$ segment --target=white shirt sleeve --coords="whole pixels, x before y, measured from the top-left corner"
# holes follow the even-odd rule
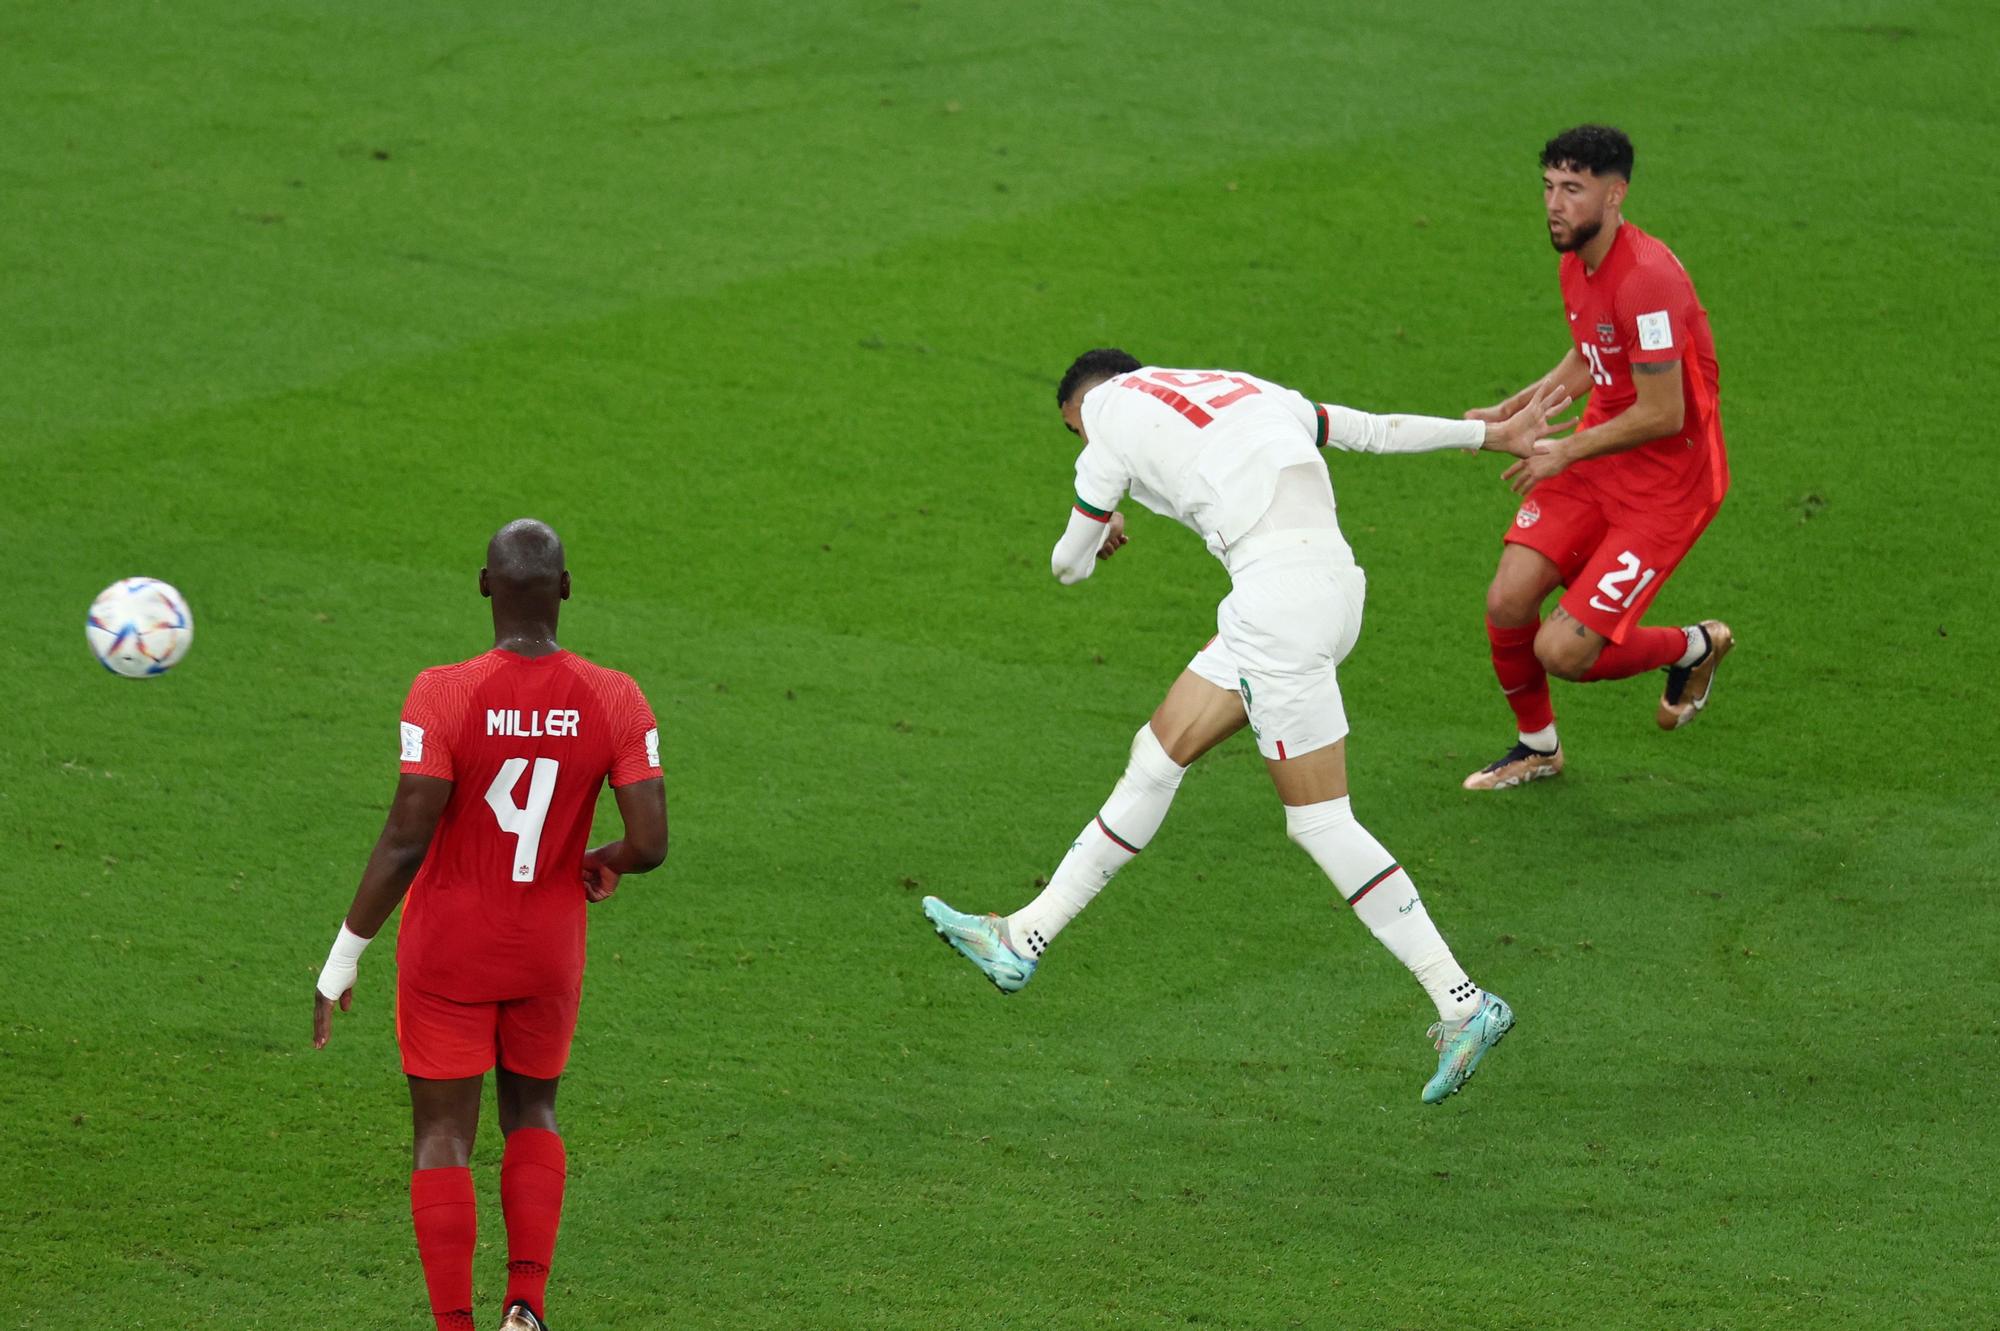
[[[1065,533],[1054,549],[1051,560],[1052,573],[1063,585],[1073,585],[1090,576],[1097,562],[1097,553],[1104,541],[1108,519],[1095,517],[1087,513],[1080,507],[1073,507]]]
[[[1131,477],[1117,455],[1100,443],[1087,443],[1077,458],[1075,466],[1076,497],[1081,507],[1102,519],[1122,499],[1131,483]]]
[[[1372,415],[1335,404],[1319,404],[1317,409],[1322,425],[1321,446],[1373,453],[1418,453],[1450,448],[1476,450],[1484,444],[1486,429],[1485,422],[1444,419],[1417,415]]]

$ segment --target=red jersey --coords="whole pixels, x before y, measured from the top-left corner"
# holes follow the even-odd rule
[[[619,787],[661,775],[657,722],[633,679],[563,651],[534,659],[497,649],[467,661],[421,671],[402,710],[401,772],[453,781],[452,792],[406,902],[397,945],[398,966],[413,987],[460,1002],[486,1002],[570,992],[582,982],[587,912],[580,866],[603,781]]]
[[[1576,348],[1589,367],[1592,387],[1580,426],[1587,429],[1621,414],[1637,400],[1630,365],[1680,360],[1685,419],[1680,434],[1652,440],[1625,452],[1586,459],[1574,466],[1582,479],[1638,510],[1674,514],[1713,509],[1728,489],[1729,476],[1718,405],[1718,369],[1708,319],[1686,271],[1668,247],[1629,221],[1621,223],[1603,263],[1591,274],[1577,253],[1562,254],[1559,266],[1561,290]]]

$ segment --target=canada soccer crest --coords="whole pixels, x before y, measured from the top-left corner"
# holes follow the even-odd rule
[[[1517,527],[1525,529],[1534,525],[1542,516],[1537,502],[1531,499],[1519,507],[1515,519]]]

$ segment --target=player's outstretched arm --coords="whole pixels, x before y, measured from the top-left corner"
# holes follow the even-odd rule
[[[1577,350],[1573,346],[1551,371],[1501,402],[1492,406],[1468,410],[1463,419],[1497,424],[1516,414],[1529,403],[1538,390],[1552,385],[1562,388],[1567,397],[1573,400],[1582,398],[1592,388],[1589,367]]]
[[[1506,452],[1518,457],[1526,456],[1535,442],[1559,428],[1551,419],[1569,406],[1570,397],[1559,385],[1543,383],[1530,393],[1518,409],[1497,423],[1398,414],[1374,415],[1333,404],[1319,404],[1323,446],[1373,453],[1417,453],[1449,448]]]
[[[613,893],[623,875],[649,872],[663,864],[669,848],[669,828],[663,778],[650,778],[613,789],[625,832],[621,838],[585,853],[582,870],[587,900],[594,902],[602,901]]]
[[[401,775],[383,831],[371,853],[347,915],[315,987],[313,1046],[323,1048],[330,1035],[332,1007],[337,1001],[342,1010],[350,1009],[360,956],[406,892],[428,851],[431,839],[452,790],[451,780],[407,774]]]

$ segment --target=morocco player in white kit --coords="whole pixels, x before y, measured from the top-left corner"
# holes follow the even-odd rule
[[[922,903],[939,934],[1005,993],[1023,988],[1056,935],[1158,832],[1188,764],[1248,723],[1283,804],[1289,836],[1311,855],[1374,935],[1414,974],[1436,1004],[1439,1020],[1430,1032],[1440,1061],[1421,1098],[1435,1105],[1455,1093],[1515,1021],[1507,1003],[1471,982],[1429,917],[1406,871],[1352,815],[1344,762],[1347,722],[1335,673],[1359,633],[1365,581],[1340,530],[1322,447],[1389,453],[1485,448],[1525,457],[1569,400],[1559,386],[1541,390],[1507,420],[1493,424],[1401,415],[1374,416],[1322,403],[1246,373],[1148,368],[1122,351],[1101,348],[1079,357],[1062,379],[1057,395],[1066,426],[1086,441],[1076,465],[1076,496],[1067,530],[1052,554],[1053,572],[1066,585],[1082,580],[1126,542],[1116,505],[1125,495],[1193,529],[1229,570],[1233,589],[1217,610],[1217,636],[1198,652],[1134,740],[1126,773],[1035,900],[1007,917],[960,913],[933,896]]]

